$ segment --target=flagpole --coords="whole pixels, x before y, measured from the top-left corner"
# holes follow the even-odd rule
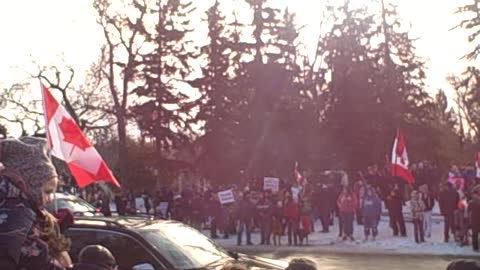
[[[394,160],[392,166],[391,165],[392,171],[392,176],[396,176],[396,168],[395,164],[397,164],[398,155],[396,151],[397,146],[398,148],[399,134],[399,128],[397,128],[397,131],[396,136],[394,142],[394,146],[393,150],[394,156]]]
[[[47,144],[50,150],[48,153],[49,159],[52,160],[52,156],[51,152],[52,150],[52,146],[50,145],[51,141],[47,138],[49,137],[48,130],[48,121],[46,113],[47,112],[46,107],[44,88],[44,86],[42,83],[40,78],[39,77],[40,89],[41,87],[42,101],[42,106],[44,111],[45,131],[45,136],[47,140],[48,143]],[[56,189],[53,195],[54,213],[57,213],[58,211],[58,204],[56,196],[57,191]]]

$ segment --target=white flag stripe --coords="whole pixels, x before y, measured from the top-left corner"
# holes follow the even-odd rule
[[[84,169],[93,174],[97,174],[102,162],[101,157],[93,147],[86,148],[84,152],[80,147],[76,147],[72,144],[63,140],[64,136],[62,131],[59,125],[64,118],[74,120],[63,107],[59,106],[49,123],[49,130],[52,140],[52,154],[68,163],[72,163]]]

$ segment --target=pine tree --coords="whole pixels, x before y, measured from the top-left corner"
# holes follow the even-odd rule
[[[194,57],[193,51],[188,49],[187,35],[191,30],[189,23],[189,18],[194,9],[191,1],[185,0],[164,0],[158,2],[156,7],[143,6],[137,3],[142,9],[150,10],[150,19],[156,23],[153,29],[146,24],[139,25],[139,30],[142,34],[146,42],[152,49],[142,55],[140,63],[139,79],[142,83],[134,91],[140,98],[132,110],[136,118],[139,128],[145,136],[155,139],[155,156],[159,163],[184,144],[189,141],[187,134],[190,129],[189,119],[191,110],[195,104],[190,99],[188,95],[178,90],[181,86],[180,82],[188,73],[188,60]]]
[[[201,55],[205,60],[202,68],[203,76],[189,83],[201,92],[203,97],[196,119],[205,123],[203,128],[204,134],[198,141],[202,149],[202,153],[198,160],[197,166],[204,176],[216,182],[237,178],[240,170],[238,159],[240,155],[238,133],[239,116],[242,110],[243,93],[236,87],[237,81],[234,75],[236,71],[234,58],[242,54],[234,51],[232,44],[236,42],[234,33],[229,33],[225,17],[220,10],[220,2],[216,0],[214,4],[207,12],[208,36],[209,42],[201,48]]]

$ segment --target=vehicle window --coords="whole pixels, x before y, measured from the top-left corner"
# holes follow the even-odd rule
[[[119,270],[131,270],[133,266],[138,264],[145,263],[149,263],[156,267],[154,269],[160,269],[156,261],[145,249],[145,248],[132,238],[126,235],[118,233],[112,232],[102,231],[98,231],[96,237],[97,243],[104,246],[110,250],[115,257],[119,266]]]
[[[69,254],[73,261],[73,262],[77,262],[78,260],[78,255],[82,248],[88,245],[95,244],[97,244],[95,238],[96,234],[94,231],[84,230],[70,229],[65,232],[65,236],[69,238],[70,238],[72,244],[71,245]]]
[[[183,269],[202,268],[223,258],[228,256],[223,249],[218,246],[206,236],[194,229],[186,225],[174,223],[168,224],[163,223],[150,226],[140,231],[140,232],[162,255],[178,269]]]
[[[72,242],[70,253],[73,262],[78,262],[78,255],[82,248],[88,245],[96,244],[101,245],[109,249],[116,259],[120,270],[131,270],[134,265],[145,263],[151,263],[157,270],[164,269],[164,267],[160,266],[154,258],[145,249],[145,248],[132,238],[126,235],[119,233],[100,230],[95,231],[87,229],[68,229],[65,234]]]
[[[95,212],[95,208],[81,201],[65,200],[59,200],[58,203],[58,208],[65,208],[70,209],[74,212]]]
[[[96,209],[92,206],[84,201],[78,200],[56,199],[58,209],[60,209],[65,208],[70,210],[75,213],[76,212],[96,212]],[[54,210],[54,203],[51,203],[45,206],[45,207],[49,212],[53,212]]]

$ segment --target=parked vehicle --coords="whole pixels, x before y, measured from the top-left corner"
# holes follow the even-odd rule
[[[72,244],[70,254],[73,261],[77,260],[78,253],[85,245],[98,244],[107,247],[116,258],[120,270],[142,269],[156,270],[177,269],[181,270],[204,269],[216,269],[226,263],[238,261],[250,268],[263,269],[285,269],[289,264],[281,261],[245,255],[227,251],[199,231],[187,225],[175,221],[136,217],[81,217],[76,220],[74,225],[67,230],[65,234],[72,240]]]
[[[103,216],[95,207],[86,201],[76,196],[68,194],[60,193],[56,193],[53,202],[45,207],[48,212],[53,213],[55,210],[55,203],[57,208],[58,209],[69,209],[76,216]]]

